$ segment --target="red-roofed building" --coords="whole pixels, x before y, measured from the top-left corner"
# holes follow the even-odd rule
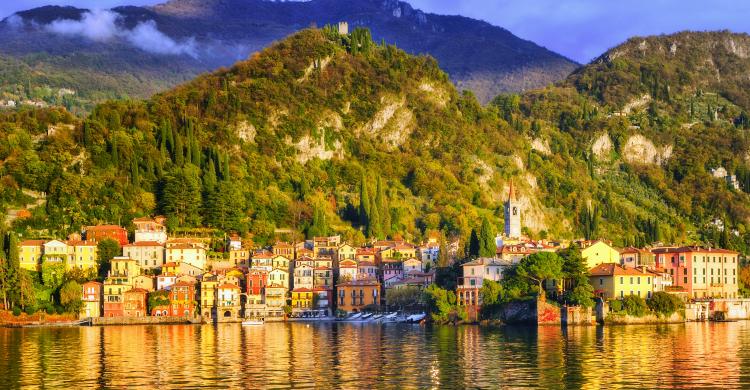
[[[589,274],[589,280],[594,289],[595,295],[605,299],[620,299],[631,294],[645,299],[650,298],[653,293],[653,282],[654,274],[641,269],[631,268],[627,268],[615,263],[602,263],[590,269]]]
[[[684,291],[691,298],[738,298],[739,261],[738,253],[730,250],[692,246],[685,247],[653,248],[652,252],[655,256],[655,268],[662,268],[672,276],[672,289]]]
[[[97,226],[89,226],[85,228],[86,239],[99,242],[106,239],[111,239],[117,241],[122,246],[128,244],[127,230],[120,226],[116,225],[99,225]]]

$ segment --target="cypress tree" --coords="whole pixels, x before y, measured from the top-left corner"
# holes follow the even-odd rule
[[[8,254],[6,262],[6,275],[5,279],[7,282],[7,300],[10,305],[19,304],[20,296],[20,267],[18,249],[18,244],[16,235],[12,233],[9,233],[7,249]],[[7,304],[6,307],[10,307]]]
[[[377,205],[372,205],[370,211],[371,209],[369,220],[367,232],[366,236],[381,239],[382,239],[382,229],[380,215]]]
[[[112,160],[115,167],[119,167],[119,160],[118,151],[117,140],[116,136],[113,136],[111,142],[111,150]]]
[[[480,235],[479,239],[480,243],[479,250],[479,257],[495,257],[497,248],[495,242],[495,233],[489,222],[486,217],[483,217],[481,226],[480,231]]]
[[[175,147],[173,153],[173,160],[177,166],[184,166],[184,150],[181,136],[177,135],[175,139]]]
[[[132,158],[131,161],[130,167],[131,173],[131,182],[134,186],[138,186],[140,181],[139,174],[139,170],[136,158]]]
[[[359,219],[360,225],[365,227],[366,230],[369,230],[370,203],[369,197],[369,193],[366,182],[364,172],[361,177],[360,186],[360,196],[359,215]]]
[[[387,201],[382,184],[382,180],[380,176],[378,176],[377,181],[376,194],[375,203],[378,210],[380,221],[380,227],[381,235],[385,236],[390,235],[391,231],[391,222],[390,213]]]
[[[477,258],[480,254],[480,243],[479,236],[476,229],[472,228],[471,234],[469,239],[468,254],[470,258]]]

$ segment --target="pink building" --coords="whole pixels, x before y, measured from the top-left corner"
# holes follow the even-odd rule
[[[738,298],[739,263],[737,252],[721,249],[691,246],[683,247],[656,248],[651,251],[655,257],[655,266],[670,274],[672,278],[672,285],[669,290],[684,293],[689,297],[694,299],[707,298]]]

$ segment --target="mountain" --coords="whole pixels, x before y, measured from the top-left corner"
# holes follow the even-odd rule
[[[124,221],[143,214],[165,213],[172,229],[202,225],[252,233],[257,244],[271,242],[278,232],[298,231],[292,237],[337,232],[353,242],[396,234],[417,240],[433,229],[465,240],[484,217],[494,226],[502,227],[502,206],[512,181],[521,210],[525,234],[539,238],[608,237],[621,246],[660,242],[680,244],[702,242],[746,251],[750,228],[750,144],[747,106],[712,80],[740,79],[747,73],[741,53],[719,47],[732,39],[737,47],[747,36],[727,33],[685,33],[644,39],[652,45],[693,52],[692,45],[711,48],[713,63],[736,64],[718,78],[706,79],[701,67],[684,74],[672,69],[688,69],[689,54],[683,58],[641,56],[641,51],[626,51],[632,41],[609,52],[621,53],[609,66],[604,57],[556,85],[526,93],[500,95],[485,107],[471,94],[458,92],[435,60],[373,42],[368,31],[359,28],[346,36],[330,28],[303,30],[226,69],[207,74],[146,100],[116,101],[98,105],[86,119],[77,119],[61,109],[23,110],[0,115],[0,202],[8,210],[39,200],[28,194],[46,193],[45,207],[33,208],[31,218],[17,220],[13,227],[28,234],[65,234],[85,224]]]
[[[152,7],[118,7],[108,11],[91,11],[69,7],[47,6],[17,13],[5,19],[0,25],[0,54],[18,60],[33,70],[31,80],[41,85],[47,81],[54,88],[71,88],[79,92],[81,103],[94,102],[113,97],[144,97],[191,78],[202,72],[229,65],[300,29],[313,25],[321,26],[346,21],[352,31],[357,26],[369,27],[377,43],[384,40],[414,54],[427,53],[434,56],[460,89],[471,89],[484,103],[501,92],[520,91],[540,87],[562,79],[575,69],[577,64],[532,42],[520,39],[505,29],[465,17],[436,15],[413,9],[408,3],[391,0],[313,0],[305,2],[282,2],[258,0],[174,0]],[[24,80],[7,79],[3,81],[24,86]],[[90,83],[84,75],[92,75]]]

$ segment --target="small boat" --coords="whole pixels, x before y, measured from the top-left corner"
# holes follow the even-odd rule
[[[362,317],[362,313],[356,313],[346,318],[345,320],[356,320]]]
[[[390,313],[381,318],[381,322],[396,322],[396,321],[398,314],[399,313],[393,312],[395,313]]]
[[[256,326],[265,324],[263,319],[249,319],[242,322],[242,326]]]
[[[415,314],[408,317],[407,318],[406,322],[413,323],[418,323],[422,321],[426,316],[426,314],[424,313],[418,313],[420,314]]]

